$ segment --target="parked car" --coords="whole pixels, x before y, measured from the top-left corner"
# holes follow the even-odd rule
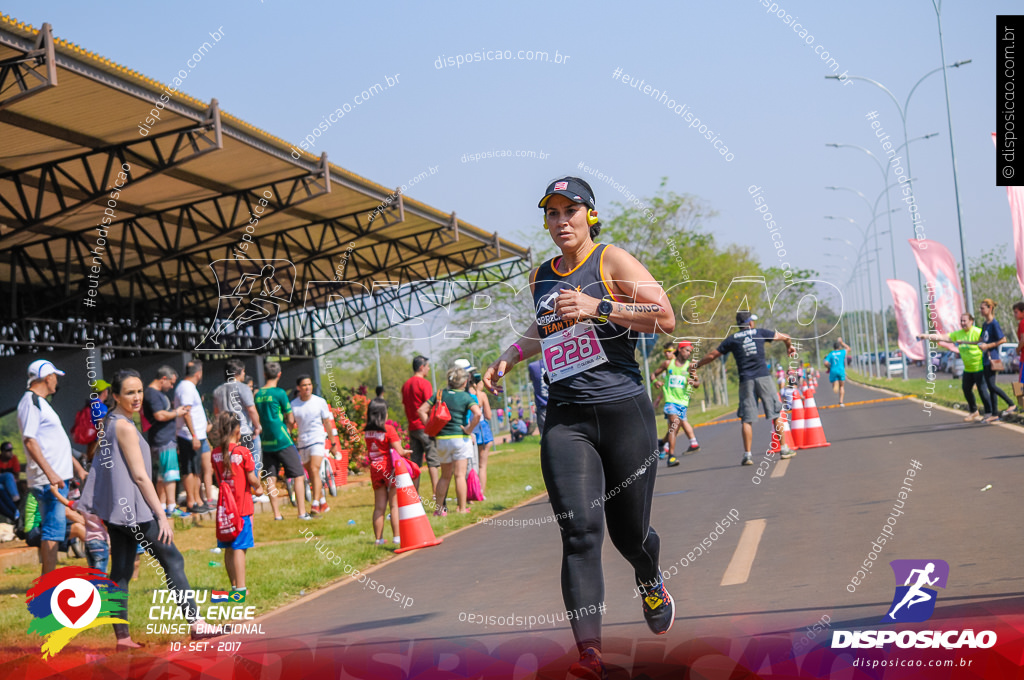
[[[890,356],[887,360],[887,375],[902,374],[903,372],[903,358],[895,356]]]
[[[1015,370],[1013,363],[1013,359],[1016,354],[1016,343],[1007,342],[999,345],[999,357],[1003,360],[1004,368],[1003,373],[1013,373],[1019,371],[1019,364]]]
[[[950,372],[953,378],[959,378],[963,376],[964,370],[964,364],[962,358],[958,355],[954,353],[949,362]]]
[[[941,356],[939,366],[939,370],[943,372],[951,372],[950,359],[956,356],[952,351],[945,351]]]
[[[1020,357],[1015,346],[1009,350],[1006,362],[1011,373],[1020,373]]]

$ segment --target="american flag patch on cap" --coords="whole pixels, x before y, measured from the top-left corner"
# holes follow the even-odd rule
[[[568,183],[569,182],[565,181],[555,183],[553,191],[567,190]]]

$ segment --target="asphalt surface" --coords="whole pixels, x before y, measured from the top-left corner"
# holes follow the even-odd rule
[[[929,414],[914,400],[893,400],[819,411],[830,447],[802,450],[790,461],[774,462],[760,484],[752,483],[758,465],[741,467],[740,425],[733,423],[697,428],[701,449],[672,469],[659,465],[652,524],[661,536],[663,570],[675,564],[679,572],[666,583],[677,604],[675,624],[667,636],[654,637],[644,624],[629,565],[606,539],[604,551],[605,601],[605,658],[619,677],[636,676],[641,659],[685,643],[716,638],[725,656],[743,660],[758,640],[783,638],[788,646],[813,647],[830,638],[827,630],[803,641],[809,627],[825,619],[833,629],[870,626],[885,614],[894,594],[889,559],[943,559],[951,566],[948,587],[941,592],[932,625],[1022,611],[1024,578],[1019,566],[1024,447],[1020,428],[964,423],[956,414],[934,408]],[[262,618],[265,637],[243,637],[239,663],[260,664],[271,677],[287,677],[296,665],[344,658],[345,672],[353,677],[411,678],[429,668],[451,670],[455,674],[429,677],[470,677],[494,658],[520,657],[515,677],[524,677],[539,664],[526,650],[536,653],[545,668],[564,668],[575,655],[569,623],[482,625],[468,622],[468,616],[552,616],[564,609],[559,586],[560,544],[556,523],[523,526],[478,525],[446,537],[442,545],[414,551],[371,572],[370,577],[414,601],[406,607],[352,580]],[[913,460],[919,462],[907,500],[877,561],[852,594],[847,588],[891,513]],[[543,521],[551,512],[545,496],[500,518]],[[732,512],[740,520],[715,539],[709,551],[690,561],[686,556]],[[764,419],[755,424],[755,463],[761,462],[770,437]],[[847,403],[889,398],[881,392],[849,384]],[[817,393],[819,407],[837,403],[826,382]]]

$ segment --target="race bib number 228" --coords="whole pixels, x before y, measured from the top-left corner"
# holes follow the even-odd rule
[[[551,382],[556,382],[608,361],[607,357],[591,323],[578,323],[563,331],[553,334],[542,340],[542,351],[544,363]]]

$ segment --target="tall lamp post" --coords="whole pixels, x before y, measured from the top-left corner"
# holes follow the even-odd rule
[[[955,62],[947,66],[941,66],[928,72],[917,81],[911,88],[905,101],[902,105],[893,93],[881,83],[873,79],[861,76],[846,76],[852,80],[860,80],[874,85],[884,91],[894,103],[901,119],[903,132],[904,146],[906,146],[907,174],[912,178],[911,159],[907,129],[907,113],[912,96],[920,84],[933,74],[943,71],[943,78],[947,77],[944,71],[948,68],[958,68],[973,61],[968,59]],[[917,272],[917,278],[919,294],[923,302],[925,300],[923,283],[919,269]],[[928,328],[928,322],[926,306],[922,303],[921,308],[924,328]],[[960,237],[962,255],[965,273],[967,275],[967,262],[963,255],[963,238],[961,225]],[[840,80],[838,75],[826,75],[826,79]],[[907,183],[912,187],[914,180],[910,179]],[[956,177],[955,157],[954,159],[954,177]],[[938,21],[939,7],[935,6]],[[959,219],[959,198],[957,194],[958,214]],[[941,46],[941,23],[940,25],[940,48]],[[947,90],[947,112],[948,110],[948,88]]]
[[[851,148],[859,150],[865,153],[874,161],[882,176],[886,201],[886,207],[889,212],[888,223],[889,229],[893,279],[898,279],[896,264],[894,238],[894,231],[892,226],[891,213],[892,212],[889,193],[889,189],[898,185],[900,183],[887,184],[888,180],[887,169],[884,163],[870,150],[862,146],[850,144],[826,143],[826,147],[839,148]],[[913,142],[937,137],[939,133],[932,133],[908,140],[894,150],[893,154],[897,157],[901,150]],[[908,369],[906,357],[903,357],[903,368],[902,375],[904,380],[908,380]],[[909,177],[908,182],[912,184],[915,178]],[[873,213],[877,210],[877,199]],[[909,172],[909,153],[908,155],[908,174]],[[887,341],[889,336],[885,333]],[[920,277],[918,273],[919,283],[920,285]],[[887,343],[887,354],[889,352]]]
[[[874,345],[874,360],[876,376],[881,378],[881,370],[879,364],[879,345],[878,340],[876,316],[873,311],[870,311],[871,332]],[[858,226],[856,221],[850,218],[830,216],[825,216],[825,219],[845,221],[850,223],[861,234],[863,241],[861,249],[862,251],[867,244],[870,236],[870,224],[866,229],[862,229]],[[873,303],[873,297],[870,268],[866,270],[868,286],[867,309],[871,310]]]
[[[863,233],[865,239],[874,233],[875,251],[881,250],[878,246],[878,231],[874,224],[881,215],[877,213],[878,203],[883,194],[888,195],[888,186],[876,200],[873,207],[862,193],[854,189],[846,187],[826,187],[827,189],[852,191],[858,195],[868,206],[872,211],[872,218]],[[887,362],[890,352],[889,341],[887,329],[885,305],[882,291],[884,286],[880,266],[880,256],[876,260],[876,267],[878,275],[878,295],[879,307],[882,319],[884,344]],[[891,225],[891,214],[899,209],[889,209],[885,214],[889,217]],[[852,223],[856,224],[852,219],[844,218]],[[889,232],[891,237],[891,228]]]
[[[965,250],[961,206],[959,192],[958,173],[956,161],[954,141],[951,119],[950,101],[948,79],[945,67],[941,67],[943,78],[948,127],[949,131],[950,147],[958,222],[961,255],[964,272],[966,301],[968,311],[973,309],[973,301],[971,279]],[[935,11],[937,24],[940,52],[940,63],[945,64],[941,19],[941,10],[942,0],[931,0]],[[957,62],[954,66],[964,63],[969,62]]]

